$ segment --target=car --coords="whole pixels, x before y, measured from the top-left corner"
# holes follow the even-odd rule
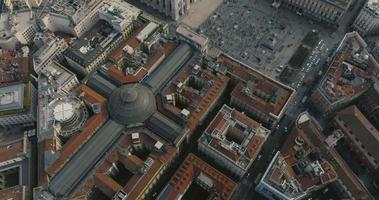
[[[287,133],[288,131],[288,127],[286,125],[284,128],[284,132]]]
[[[260,160],[262,156],[260,153],[257,157],[257,160]]]

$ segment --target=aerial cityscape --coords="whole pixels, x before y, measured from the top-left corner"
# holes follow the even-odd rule
[[[379,200],[379,0],[0,0],[0,200],[304,200]]]

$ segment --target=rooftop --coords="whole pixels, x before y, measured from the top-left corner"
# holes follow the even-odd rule
[[[353,0],[322,0],[325,1],[329,3],[340,7],[341,8],[346,9],[351,5],[352,1]]]
[[[0,166],[2,166],[4,164],[6,164],[2,162],[10,161],[8,160],[14,159],[24,154],[25,153],[24,150],[26,144],[23,138],[22,138],[11,142],[9,142],[5,144],[1,144],[0,149]]]
[[[3,50],[0,50],[0,84],[5,84],[27,79],[29,75],[29,70],[28,59],[25,57],[18,57],[16,52],[15,51],[11,51],[5,50],[1,49]]]
[[[277,153],[271,163],[262,180],[274,188],[279,193],[288,198],[301,198],[313,191],[318,190],[327,184],[337,180],[338,175],[336,171],[329,161],[323,159],[319,152],[318,147],[311,142],[305,133],[295,127],[285,142],[280,152]]]
[[[243,101],[250,105],[254,105],[255,109],[257,109],[263,113],[274,116],[278,118],[282,115],[285,108],[294,93],[294,90],[268,77],[248,66],[224,54],[222,54],[217,58],[220,65],[226,66],[227,70],[231,77],[240,81],[232,92],[232,96],[234,96],[241,101]]]
[[[321,93],[331,104],[352,98],[368,89],[369,83],[368,78],[377,74],[379,70],[379,66],[371,54],[366,49],[367,45],[360,36],[355,32],[346,34],[339,47],[336,51],[336,54],[319,88]]]
[[[74,78],[75,78],[75,74],[58,63],[56,62],[50,62],[46,67],[45,66],[41,72],[41,73],[45,78],[46,76],[46,82],[39,88],[42,89],[44,88],[42,87],[49,87],[54,86],[56,87],[61,86],[66,84]]]
[[[189,27],[185,25],[181,24],[182,25],[179,25],[176,31],[179,34],[187,39],[192,41],[196,43],[198,45],[203,48],[206,47],[209,41],[207,37],[203,35],[199,34],[195,32]]]
[[[355,105],[348,107],[341,111],[337,113],[336,118],[339,121],[343,121],[344,125],[351,131],[354,136],[358,138],[360,142],[364,145],[368,152],[370,152],[375,159],[379,161],[379,153],[377,149],[379,142],[379,132],[368,120]]]
[[[137,129],[129,129],[126,134],[121,138],[120,138],[115,146],[107,155],[103,162],[99,164],[94,176],[95,180],[94,186],[98,187],[100,190],[110,198],[116,195],[117,192],[121,191],[127,193],[129,199],[138,199],[147,189],[149,185],[157,176],[165,165],[172,160],[176,153],[176,148],[169,146],[163,141],[155,139],[154,133],[145,129]],[[120,171],[116,173],[106,173],[113,170],[113,166],[117,166]],[[160,145],[156,146],[158,142]],[[111,192],[106,192],[110,190]]]
[[[303,139],[309,141],[308,143],[318,148],[320,153],[324,159],[332,163],[335,170],[340,181],[338,181],[339,184],[343,184],[345,194],[349,195],[350,199],[356,198],[357,199],[364,199],[366,200],[374,198],[371,195],[359,179],[350,168],[347,164],[333,147],[328,146],[327,140],[318,127],[316,123],[312,117],[308,114],[309,117],[301,122],[298,123],[298,128],[295,133],[298,133],[304,136]],[[286,148],[290,150],[290,147]]]
[[[156,108],[155,99],[154,95],[151,90],[147,87],[140,84],[128,84],[116,89],[111,95],[109,99],[108,108],[111,118],[115,120],[121,124],[128,125],[141,124],[147,119],[155,112]]]
[[[172,117],[177,121],[185,121],[188,128],[192,130],[198,125],[198,122],[202,120],[205,115],[220,96],[226,87],[229,81],[228,77],[222,74],[218,75],[198,65],[198,60],[192,59],[189,64],[188,62],[170,82],[163,91],[162,94],[163,109],[170,112]]]
[[[112,28],[112,26],[107,22],[103,20],[99,20],[94,26],[81,37],[74,41],[70,46],[64,53],[65,55],[69,57],[82,66],[86,67],[102,53],[107,47],[111,45],[117,40],[121,38],[121,34]]]
[[[23,108],[23,104],[24,90],[25,84],[17,84],[13,85],[7,86],[0,88],[0,111],[5,111],[21,109]]]
[[[2,190],[0,190],[0,199],[9,200],[22,200],[26,199],[27,194],[27,190],[26,186],[15,186]]]
[[[224,105],[209,125],[199,140],[200,143],[202,143],[228,159],[233,163],[246,171],[255,159],[264,143],[269,135],[270,131],[257,122],[244,115],[236,110]]]
[[[212,167],[204,161],[192,154],[189,154],[184,161],[177,170],[174,175],[158,197],[157,199],[162,200],[173,200],[185,194],[187,190],[192,183],[196,181],[202,183],[198,185],[200,185],[210,192],[210,196],[216,199],[225,200],[230,199],[237,185],[236,183],[217,170]]]
[[[368,0],[367,4],[367,8],[371,11],[377,15],[379,15],[379,1],[377,0]]]

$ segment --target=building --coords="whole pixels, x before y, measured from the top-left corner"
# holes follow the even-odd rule
[[[37,94],[37,92],[33,85],[29,82],[24,83],[17,83],[12,85],[6,86],[0,88],[0,126],[4,127],[11,126],[18,124],[32,123],[36,121]]]
[[[372,35],[377,34],[379,31],[379,2],[376,0],[368,0],[366,4],[362,10],[360,12],[356,18],[352,26],[357,32],[363,36]]]
[[[379,143],[379,131],[370,123],[359,109],[354,105],[348,107],[341,111],[337,113],[334,119],[335,128],[342,131],[345,136],[347,140],[349,145],[353,151],[357,153],[364,164],[374,169],[379,169],[379,154],[377,150],[377,147]]]
[[[319,148],[321,155],[327,160],[332,163],[333,167],[337,173],[338,177],[337,181],[333,182],[333,186],[338,192],[339,197],[342,199],[360,199],[364,200],[373,198],[367,189],[342,158],[334,148],[335,144],[343,137],[338,130],[326,138],[321,131],[316,120],[311,116],[307,113],[303,113],[298,117],[297,124],[298,127],[303,133],[307,135],[309,139],[314,145]]]
[[[177,122],[184,125],[192,131],[202,122],[207,114],[214,106],[225,90],[229,80],[227,76],[222,74],[218,75],[207,69],[202,66],[198,59],[192,59],[184,66],[162,91],[162,112],[165,113]]]
[[[97,199],[99,196],[104,195],[110,199],[138,199],[146,199],[155,184],[171,164],[177,152],[175,148],[166,144],[165,142],[154,139],[154,133],[147,130],[136,132],[129,130],[127,134],[119,141],[118,146],[109,153],[106,160],[102,163],[101,163],[92,179],[92,180],[86,182],[93,185],[89,192],[80,191],[73,196],[86,196],[90,199]],[[120,198],[121,194],[124,198]]]
[[[10,8],[12,11],[15,7],[19,8],[20,5],[24,4],[30,8],[33,8],[41,6],[44,1],[45,0],[5,0],[4,2],[6,6]]]
[[[66,42],[65,42],[63,38],[53,36],[49,36],[51,37],[47,37],[43,42],[43,44],[33,55],[33,63],[34,71],[38,74],[42,73],[41,72],[47,65],[55,60],[58,60],[63,57],[62,53],[68,48],[68,46]]]
[[[237,85],[233,90],[231,94],[231,105],[238,109],[240,111],[244,111],[252,118],[261,123],[266,127],[271,128],[281,119],[288,104],[291,100],[295,92],[294,90],[268,77],[248,66],[224,54],[220,54],[216,61],[225,68],[228,74]]]
[[[337,180],[338,175],[330,161],[322,159],[319,154],[319,147],[312,143],[304,132],[296,128],[295,128],[285,142],[281,150],[277,152],[256,188],[257,191],[268,199],[294,200],[303,199],[314,191],[320,190],[328,184]]]
[[[50,62],[40,71],[39,80],[39,84],[40,82],[39,88],[40,92],[45,92],[49,95],[54,96],[64,96],[70,94],[71,91],[78,86],[79,86],[79,82],[75,74],[70,71],[58,63],[56,62]]]
[[[51,3],[49,11],[45,15],[41,16],[44,28],[53,32],[60,32],[73,35],[79,37],[88,29],[82,28],[77,28],[75,32],[74,29],[76,26],[80,27],[87,23],[86,20],[82,25],[81,21],[82,21],[97,13],[98,7],[101,1],[100,0],[84,1],[78,1],[74,0],[68,2],[64,0],[56,0]],[[94,24],[89,23],[88,25],[89,27]]]
[[[0,38],[0,47],[3,49],[7,49],[14,50],[17,44],[22,44],[24,45],[32,43],[35,36],[37,32],[37,26],[36,19],[29,10],[20,10],[16,12],[2,13],[0,28],[1,37]]]
[[[234,181],[230,179],[223,174],[212,167],[204,161],[192,154],[189,154],[166,186],[164,188],[157,198],[157,199],[162,200],[186,199],[189,197],[193,198],[194,192],[196,192],[196,199],[202,200],[205,199],[216,199],[225,200],[230,199],[237,185]]]
[[[303,15],[315,20],[322,22],[329,25],[337,26],[348,10],[352,4],[353,0],[279,0],[277,4],[272,4],[275,5],[282,6],[294,11],[299,15]]]
[[[183,24],[180,24],[176,30],[176,33],[179,37],[179,39],[183,40],[192,45],[201,52],[204,53],[206,53],[208,49],[209,39],[205,36],[201,34],[197,33],[189,27]]]
[[[171,18],[175,20],[178,20],[188,14],[191,4],[196,3],[196,0],[161,0],[157,1],[143,0],[138,0],[142,3],[156,10],[162,14],[163,15]]]
[[[103,20],[100,20],[84,35],[73,42],[69,47],[63,54],[71,68],[70,69],[77,74],[82,76],[87,74],[93,70],[98,66],[104,61],[106,60],[106,56],[121,42],[122,38],[121,33],[120,33],[113,29],[109,23]]]
[[[30,70],[29,66],[28,59],[27,57],[20,56],[16,51],[10,50],[6,50],[2,49],[1,51],[0,49],[0,85],[9,84],[15,82],[21,81],[25,81],[29,80]]]
[[[326,74],[323,78],[318,87],[311,96],[310,102],[318,113],[325,115],[329,114],[336,110],[341,108],[353,101],[362,94],[370,87],[371,83],[370,79],[376,77],[379,71],[379,66],[375,59],[367,50],[367,45],[358,33],[354,32],[346,34],[336,51],[335,55]]]
[[[75,35],[77,37],[81,37],[95,25],[100,20],[107,21],[116,30],[126,36],[130,32],[131,28],[130,24],[141,14],[140,10],[124,1],[118,0],[112,0],[102,1],[98,0],[90,1],[70,1],[70,2],[59,0],[54,2],[51,7],[52,9],[49,13],[44,16],[42,20],[46,28],[54,32],[59,31],[66,33]]]
[[[372,124],[372,125],[376,127],[376,129],[379,129],[379,83],[375,83],[375,84],[371,86],[368,90],[359,97],[357,101],[357,106],[359,109]]]
[[[242,178],[257,157],[263,145],[270,134],[270,131],[257,122],[251,119],[234,109],[224,105],[209,125],[198,141],[198,147],[200,151],[216,161],[220,165],[228,170],[238,177]]]
[[[26,135],[21,135],[16,138],[12,138],[12,141],[7,139],[0,142],[0,199],[26,200],[30,198],[31,191],[29,191],[30,179],[30,173],[29,169],[31,166],[30,159],[31,153],[30,144]],[[3,140],[5,136],[1,136]]]

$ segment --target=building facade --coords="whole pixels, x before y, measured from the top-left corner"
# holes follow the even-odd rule
[[[364,36],[368,35],[377,34],[379,31],[379,4],[377,0],[369,0],[362,10],[361,10],[359,14],[352,25],[355,30],[357,30],[360,34]]]
[[[159,0],[155,1],[145,0],[139,0],[140,2],[145,4],[160,12],[162,14],[175,20],[179,20],[182,17],[188,14],[189,9],[191,5],[192,4],[196,2],[196,0]]]
[[[311,18],[317,21],[325,23],[329,25],[338,25],[352,3],[352,0],[280,0],[279,4],[289,9],[295,11],[299,15],[303,15]]]

